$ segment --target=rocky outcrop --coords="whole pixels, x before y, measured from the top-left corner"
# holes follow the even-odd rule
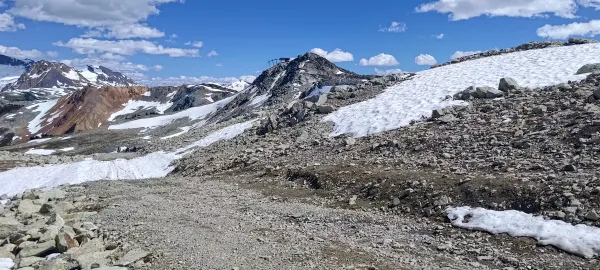
[[[131,86],[136,85],[134,81],[119,72],[115,72],[105,67],[93,67],[89,66],[85,69],[81,70],[76,70],[72,67],[62,63],[45,61],[38,61],[28,66],[27,70],[19,78],[16,82],[10,83],[5,86],[1,91],[6,91],[23,90],[35,88],[55,88],[78,89],[89,85],[94,86]]]
[[[54,136],[94,129],[106,123],[111,114],[122,109],[129,100],[139,99],[149,89],[145,87],[106,87],[98,88],[89,86],[74,92],[60,99],[41,119],[42,121],[40,130],[31,135],[36,135],[41,134]]]
[[[83,196],[70,197],[64,190],[58,189],[51,190],[31,190],[10,198],[5,195],[1,196],[7,203],[0,206],[3,217],[0,217],[0,237],[4,240],[0,244],[0,258],[11,261],[15,269],[102,269],[125,270],[135,265],[138,269],[144,266],[145,260],[150,259],[152,253],[138,248],[127,247],[128,244],[120,242],[108,231],[87,220],[97,213],[83,210],[95,207],[96,199]]]
[[[523,51],[556,47],[578,45],[593,43],[597,43],[598,41],[590,39],[574,38],[570,38],[567,42],[555,41],[551,41],[533,42],[525,43],[515,47],[507,49],[493,50],[488,51],[466,56],[453,59],[450,61],[445,63],[434,65],[430,68],[435,68],[447,65],[459,63],[471,60],[479,59],[481,58]]]
[[[220,109],[218,113],[212,117],[211,122],[222,122],[241,115],[247,114],[260,107],[281,107],[298,98],[299,94],[307,91],[313,88],[318,84],[329,86],[342,85],[354,85],[362,83],[371,79],[376,78],[376,76],[359,75],[355,73],[337,66],[326,59],[314,53],[307,53],[287,62],[282,62],[266,70],[248,87],[242,91],[227,105]]]
[[[174,112],[188,109],[188,108],[206,105],[223,99],[235,95],[237,92],[222,86],[213,84],[201,84],[199,85],[193,85],[178,87],[177,91],[171,100],[173,106],[167,111],[172,111]]]

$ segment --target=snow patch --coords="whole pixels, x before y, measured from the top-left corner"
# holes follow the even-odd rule
[[[114,120],[117,116],[133,113],[139,110],[156,109],[158,114],[162,114],[169,108],[174,104],[170,102],[167,103],[153,102],[138,100],[130,100],[126,103],[124,108],[112,114],[108,119],[109,122]]]
[[[454,226],[471,230],[483,231],[495,234],[507,233],[509,235],[515,237],[530,237],[536,239],[540,245],[551,245],[567,252],[587,258],[592,258],[600,254],[600,228],[581,224],[576,226],[557,220],[545,220],[541,217],[536,217],[530,214],[514,210],[502,211],[494,211],[481,208],[461,207],[456,208],[450,208],[446,210],[448,217]]]
[[[75,148],[73,147],[69,147],[60,149],[58,150],[62,152],[67,152],[75,150]]]
[[[45,102],[36,104],[26,107],[27,109],[31,109],[36,108],[31,112],[38,112],[38,114],[28,125],[28,129],[31,134],[35,134],[41,130],[44,126],[42,125],[47,113],[49,111],[57,104],[58,100],[57,98],[56,100],[52,100]]]
[[[80,80],[79,75],[75,70],[71,69],[68,73],[63,72],[63,75],[67,78],[71,80],[76,81]]]
[[[228,140],[242,133],[247,129],[252,127],[255,120],[229,126],[211,133],[200,140],[188,146],[169,153],[157,152],[131,159],[119,159],[108,161],[100,161],[89,158],[83,161],[65,164],[58,164],[42,166],[16,168],[0,173],[0,194],[14,195],[29,189],[52,188],[67,184],[67,185],[80,184],[85,182],[103,180],[132,180],[164,177],[174,169],[171,163],[185,154],[191,152],[193,148],[208,146],[220,140]],[[27,181],[15,181],[15,179],[27,179]]]
[[[50,155],[56,152],[56,150],[46,149],[33,149],[33,148],[24,153],[26,154],[33,155]]]
[[[439,109],[449,106],[464,104],[464,102],[444,100],[447,95],[451,96],[471,86],[483,86],[498,87],[499,80],[504,77],[510,77],[516,80],[520,86],[531,87],[538,87],[552,85],[585,78],[588,74],[580,75],[574,75],[579,68],[585,64],[600,62],[600,44],[588,44],[582,45],[550,48],[518,52],[473,60],[418,72],[412,79],[388,88],[381,94],[372,99],[344,107],[325,117],[323,121],[331,121],[336,125],[331,135],[352,134],[359,137],[399,128],[407,125],[413,120],[418,120],[423,116],[430,117],[432,110]]]
[[[190,108],[186,110],[177,113],[149,118],[140,119],[127,122],[120,124],[109,126],[108,130],[136,129],[137,128],[154,128],[160,126],[164,126],[169,124],[178,119],[187,118],[192,120],[197,119],[202,119],[215,112],[219,109],[227,104],[238,95],[235,95],[228,98],[218,101],[214,103],[202,106]]]
[[[271,95],[268,93],[264,93],[266,94],[256,96],[252,98],[251,102],[250,102],[249,106],[258,105],[256,104],[261,104],[267,100]]]
[[[9,258],[0,258],[0,270],[8,270],[12,269],[12,268],[15,264],[13,260]]]

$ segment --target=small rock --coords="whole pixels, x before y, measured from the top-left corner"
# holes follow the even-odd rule
[[[356,203],[356,201],[358,197],[359,196],[356,195],[352,196],[349,200],[349,205],[355,205]]]
[[[543,114],[546,112],[547,112],[547,107],[543,105],[539,105],[535,107],[534,107],[532,111],[533,111],[534,114],[542,115]]]
[[[127,266],[140,260],[145,258],[151,254],[152,253],[139,249],[135,249],[126,253],[115,265],[120,266]]]
[[[594,210],[592,210],[588,212],[585,217],[586,219],[592,221],[596,221],[600,219],[600,215],[598,215],[598,213]]]
[[[49,214],[55,211],[54,206],[54,205],[47,203],[46,203],[42,205],[39,212],[41,214]]]
[[[356,144],[356,139],[352,137],[349,137],[344,140],[346,146],[351,146],[355,144]]]
[[[334,107],[331,105],[323,105],[321,106],[317,106],[317,111],[321,114],[328,114],[333,112],[334,111]]]
[[[569,165],[565,165],[562,169],[564,171],[569,172],[573,172],[577,171],[577,169],[574,165],[570,164]]]

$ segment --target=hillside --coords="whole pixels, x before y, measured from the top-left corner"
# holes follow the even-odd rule
[[[319,269],[595,269],[600,251],[600,214],[599,183],[600,118],[600,43],[578,40],[559,46],[523,44],[497,53],[485,53],[419,72],[380,76],[355,74],[314,53],[307,53],[264,70],[251,84],[237,89],[211,84],[154,87],[130,86],[88,86],[68,92],[63,97],[15,107],[4,104],[1,121],[12,125],[3,129],[3,141],[16,141],[0,150],[0,193],[5,193],[9,241],[32,237],[14,233],[30,229],[41,236],[28,246],[10,251],[18,264],[25,258],[46,256],[49,251],[60,253],[50,262],[92,269],[92,261],[109,266],[142,269],[264,268]],[[61,228],[51,241],[41,241],[54,226]],[[27,127],[27,133],[13,133],[15,126]],[[35,77],[21,85],[44,83]],[[16,135],[33,139],[19,144]],[[48,188],[52,191],[27,191],[32,188]],[[52,246],[39,253],[32,253],[45,245]],[[80,232],[71,236],[69,226]]]

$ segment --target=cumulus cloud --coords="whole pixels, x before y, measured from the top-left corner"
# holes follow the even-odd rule
[[[163,37],[164,33],[139,23],[144,21],[150,16],[160,14],[158,7],[162,4],[177,2],[184,2],[181,0],[129,0],[125,1],[121,0],[14,0],[14,5],[8,12],[15,16],[27,18],[32,20],[52,22],[82,27],[109,29],[108,35],[115,38],[152,37]]]
[[[445,34],[443,33],[441,33],[437,35],[434,35],[435,38],[439,39],[443,39],[445,36]]]
[[[168,48],[146,40],[119,40],[115,41],[107,40],[101,40],[90,38],[74,38],[65,43],[61,41],[53,43],[56,46],[71,48],[74,52],[81,54],[110,53],[124,55],[133,55],[137,53],[144,53],[154,55],[167,55],[171,57],[195,57],[199,55],[199,50],[195,49]]]
[[[354,59],[352,54],[348,52],[344,52],[344,51],[338,48],[331,52],[326,51],[320,48],[313,48],[310,52],[314,53],[322,57],[323,57],[332,62],[344,62],[353,61]]]
[[[600,10],[600,0],[578,0],[579,4],[585,7],[589,7],[594,8],[597,10]]]
[[[152,68],[156,71],[160,71],[164,69],[164,67],[160,65],[156,65]]]
[[[81,37],[95,37],[114,38],[118,39],[139,38],[157,38],[165,36],[165,33],[160,31],[156,29],[143,24],[132,24],[130,25],[119,25],[111,26],[107,28],[96,28],[88,31]]]
[[[479,53],[483,52],[481,51],[456,51],[451,57],[451,59],[454,59],[463,57],[476,54]]]
[[[121,55],[110,53],[105,53],[100,56],[101,59],[103,59],[117,61],[124,61],[125,59],[125,57]]]
[[[360,60],[359,65],[362,66],[395,66],[399,64],[395,57],[391,55],[383,53],[380,54],[372,57],[368,59],[364,58]]]
[[[574,18],[578,6],[576,0],[508,0],[504,1],[494,0],[438,0],[438,1],[422,4],[416,8],[416,12],[427,12],[434,11],[445,14],[449,12],[449,18],[454,21],[463,20],[486,15],[492,17],[497,16],[520,17],[539,17],[551,14],[555,16],[566,18]],[[597,2],[593,0],[591,2]]]
[[[379,30],[379,32],[389,32],[398,33],[405,32],[407,29],[406,23],[393,21],[388,27],[381,27]]]
[[[428,54],[419,54],[415,59],[415,63],[418,65],[434,65],[437,63],[436,59],[432,56]]]
[[[592,37],[600,34],[600,20],[593,20],[588,22],[576,22],[568,24],[558,25],[545,25],[537,29],[537,35],[540,37],[558,39],[566,39],[572,36],[587,36]]]
[[[187,76],[171,77],[156,77],[145,79],[139,80],[138,82],[145,85],[150,86],[173,86],[187,84],[213,83],[227,84],[241,80],[247,81],[251,79],[253,81],[256,77],[249,75],[237,77],[212,77],[208,76],[192,77]]]
[[[396,69],[380,70],[376,68],[375,67],[375,71],[376,75],[383,76],[385,76],[393,74],[402,74],[406,73],[404,71],[400,69]]]
[[[7,47],[0,45],[0,54],[16,58],[23,59],[27,58],[28,59],[37,59],[41,58],[43,54],[41,51],[35,50],[22,50],[16,47]]]
[[[0,32],[13,32],[18,30],[25,29],[25,25],[21,23],[15,23],[13,16],[10,15],[6,13],[1,13],[0,16]]]
[[[59,53],[55,51],[47,51],[46,54],[48,57],[55,58],[59,56]]]
[[[209,57],[218,56],[219,54],[214,50],[210,51],[207,55]]]
[[[188,42],[184,44],[190,46],[191,46],[199,48],[203,47],[204,43],[201,41],[194,41],[192,42]]]

